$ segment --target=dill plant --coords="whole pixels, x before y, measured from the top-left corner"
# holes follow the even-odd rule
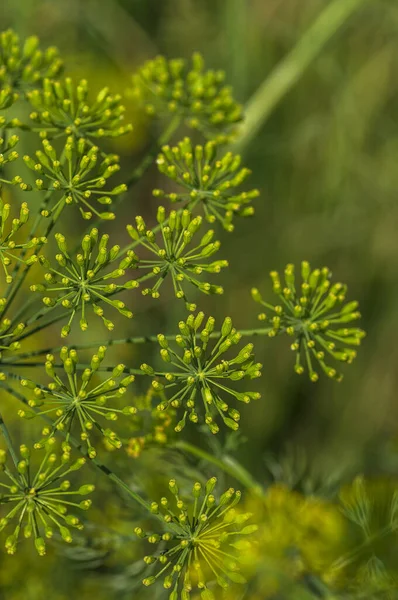
[[[312,383],[319,378],[314,363],[330,378],[342,380],[334,362],[351,363],[364,332],[350,323],[360,317],[355,301],[346,303],[346,285],[332,282],[328,268],[311,270],[308,262],[302,262],[300,284],[295,279],[293,264],[286,267],[284,283],[275,271],[271,275],[278,305],[265,302],[257,289],[252,291],[253,299],[265,307],[259,328],[238,330],[227,315],[219,327],[212,316],[204,317],[197,292],[219,296],[224,292],[216,277],[228,265],[227,258],[218,258],[220,234],[232,235],[241,218],[253,216],[259,191],[250,186],[250,171],[242,163],[241,157],[226,147],[237,139],[244,109],[236,102],[223,72],[207,69],[200,54],[194,54],[190,62],[159,57],[144,64],[133,77],[128,96],[163,126],[156,146],[133,173],[122,173],[123,184],[114,185],[108,180],[120,170],[118,155],[106,153],[104,139],[130,134],[133,125],[125,123],[122,97],[105,88],[93,96],[89,83],[62,76],[63,65],[56,49],[41,50],[36,37],[21,40],[11,30],[0,35],[0,184],[0,281],[3,297],[0,301],[0,395],[8,395],[34,441],[32,453],[24,443],[17,451],[4,419],[0,417],[4,448],[0,454],[0,528],[11,530],[5,540],[5,551],[14,554],[24,538],[33,538],[37,554],[44,555],[52,539],[73,544],[72,528],[83,529],[83,522],[67,510],[90,509],[91,500],[78,498],[94,491],[93,476],[106,477],[143,510],[153,527],[136,526],[136,536],[156,549],[145,556],[144,586],[163,586],[169,600],[214,599],[235,585],[245,584],[239,556],[255,544],[256,516],[240,506],[241,493],[232,488],[217,492],[216,477],[179,486],[174,479],[165,483],[169,493],[156,502],[147,501],[146,490],[134,489],[112,469],[118,451],[139,458],[148,443],[166,451],[169,443],[224,470],[262,497],[265,492],[236,461],[227,467],[183,439],[187,427],[198,427],[216,435],[221,429],[237,431],[241,417],[236,405],[267,401],[251,381],[261,376],[261,364],[257,363],[251,337],[289,335],[296,358],[295,373],[307,371]],[[157,299],[168,284],[173,291],[179,316],[178,333],[149,331],[144,337],[107,337],[116,328],[110,316],[113,310],[129,320],[134,314],[117,295],[125,291],[133,308],[135,293]],[[133,216],[127,228],[129,242],[111,239],[105,225],[116,218],[116,207],[154,161],[165,183],[163,188],[153,190],[154,204],[151,217]],[[162,368],[142,363],[110,365],[106,358],[106,345],[139,345],[145,343],[159,344]],[[105,327],[97,353],[85,364],[79,354],[98,343],[74,343],[77,322],[85,333],[98,316]],[[62,232],[63,218],[90,220],[90,226],[76,249]],[[32,157],[20,149],[19,129],[37,143]],[[134,380],[150,378],[150,389],[144,397],[134,392]],[[126,440],[119,431],[119,417],[131,421],[133,435]],[[187,137],[177,141],[183,124],[202,138],[198,143]],[[149,434],[139,434],[143,409],[149,411]],[[34,344],[37,334],[46,331],[49,346],[42,348]],[[15,104],[22,105],[28,118],[22,121],[12,115]],[[98,446],[112,451],[112,461],[97,458]],[[79,469],[81,486],[75,487],[65,478]],[[20,206],[13,194],[14,185],[26,194]],[[10,175],[9,165],[18,166],[18,175]],[[267,539],[267,531],[264,525],[259,532]]]

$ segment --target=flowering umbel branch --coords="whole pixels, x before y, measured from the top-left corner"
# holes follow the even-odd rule
[[[257,289],[253,288],[252,293],[253,299],[263,305],[269,312],[259,314],[260,321],[269,321],[272,328],[267,335],[273,337],[280,333],[285,333],[293,338],[291,348],[296,354],[295,372],[301,375],[307,366],[311,381],[317,381],[319,377],[313,366],[314,360],[328,377],[341,381],[343,375],[327,362],[329,357],[336,361],[350,364],[356,356],[356,351],[351,346],[358,347],[366,333],[362,329],[347,326],[360,318],[357,301],[345,302],[347,286],[340,283],[331,284],[331,272],[327,267],[312,270],[308,262],[304,261],[301,265],[301,284],[296,283],[294,265],[290,264],[285,268],[283,284],[277,271],[270,272],[274,292],[279,298],[281,304],[273,305],[265,302]]]
[[[241,335],[233,328],[231,318],[225,318],[220,335],[214,342],[210,337],[215,325],[215,318],[209,317],[203,327],[205,315],[200,311],[196,316],[192,314],[184,321],[179,322],[180,333],[175,337],[175,345],[170,345],[164,335],[159,335],[158,340],[161,347],[160,354],[163,361],[171,366],[166,370],[156,370],[146,364],[141,365],[141,370],[147,375],[160,377],[164,383],[155,378],[152,384],[155,390],[164,390],[168,398],[157,406],[159,410],[166,410],[170,407],[178,408],[182,418],[175,428],[179,433],[184,428],[187,420],[196,423],[203,419],[212,433],[219,433],[219,426],[214,418],[220,418],[227,427],[237,431],[239,426],[240,414],[238,410],[227,403],[226,399],[231,398],[246,404],[252,400],[260,398],[260,393],[252,391],[236,391],[233,386],[240,380],[257,378],[261,375],[259,363],[254,362],[253,344],[246,344],[233,359],[224,357],[241,339]]]

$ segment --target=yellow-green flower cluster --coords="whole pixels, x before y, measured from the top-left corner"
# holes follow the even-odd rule
[[[214,231],[209,230],[200,239],[195,242],[194,237],[202,225],[202,219],[199,215],[193,219],[191,211],[185,210],[181,212],[171,211],[167,217],[164,207],[160,206],[157,213],[157,220],[160,226],[160,235],[156,237],[156,232],[159,228],[153,230],[147,229],[146,223],[142,217],[136,217],[136,229],[131,224],[126,227],[131,238],[139,243],[157,258],[151,259],[140,259],[138,268],[152,271],[146,277],[157,279],[152,288],[146,288],[141,291],[145,295],[149,294],[158,299],[160,287],[168,275],[172,279],[175,296],[180,299],[184,299],[189,310],[196,310],[196,305],[189,302],[186,293],[184,283],[190,284],[206,294],[223,294],[223,288],[197,279],[203,272],[212,273],[219,273],[222,268],[228,266],[228,262],[224,260],[206,262],[220,248],[220,242],[213,241]]]
[[[25,328],[25,324],[21,322],[17,323],[13,322],[10,318],[4,317],[3,314],[8,301],[4,298],[0,298],[0,372],[0,381],[4,381],[6,378],[6,374],[3,370],[2,361],[3,356],[7,353],[12,353],[20,348],[20,342],[18,341],[18,337]]]
[[[148,115],[165,116],[176,115],[183,119],[189,127],[200,130],[205,136],[214,138],[219,141],[224,142],[229,138],[236,125],[242,118],[242,107],[233,99],[231,87],[225,85],[225,73],[222,71],[206,70],[202,56],[195,52],[192,57],[191,65],[183,59],[166,60],[162,55],[146,62],[133,77],[133,87],[130,95],[139,103],[144,106]]]
[[[15,147],[19,141],[19,137],[16,135],[11,135],[8,139],[0,138],[0,168],[4,166],[8,163],[12,162],[18,159],[19,156],[17,150],[16,152]],[[1,127],[1,120],[0,125]]]
[[[13,30],[8,30],[0,33],[0,86],[6,88],[8,87],[16,91],[28,89],[40,83],[46,77],[56,77],[62,69],[63,64],[59,57],[58,50],[54,47],[50,47],[45,50],[39,49],[39,39],[35,36],[28,37],[22,45],[18,35]]]
[[[58,233],[54,235],[60,252],[55,257],[58,264],[55,268],[43,255],[39,259],[41,264],[48,269],[44,276],[44,284],[34,284],[30,286],[31,291],[36,292],[50,294],[43,297],[43,303],[50,308],[60,306],[66,309],[70,314],[67,325],[62,327],[61,336],[65,337],[69,334],[71,326],[77,312],[81,310],[80,327],[84,332],[88,327],[86,312],[86,307],[91,306],[93,313],[101,318],[108,331],[114,328],[114,323],[104,316],[104,310],[101,304],[105,304],[115,309],[124,316],[130,318],[134,315],[126,308],[124,302],[117,300],[112,300],[109,296],[126,289],[132,289],[138,285],[135,279],[116,284],[113,280],[123,278],[127,269],[135,266],[137,260],[133,251],[128,251],[123,259],[119,255],[120,248],[117,244],[108,249],[109,235],[105,234],[100,237],[97,229],[93,228],[90,232],[84,236],[81,244],[81,248],[74,260],[69,253],[65,236]],[[110,272],[108,268],[113,263],[118,264]]]
[[[348,533],[344,517],[337,503],[315,496],[306,496],[280,483],[271,484],[261,497],[255,496],[249,497],[243,508],[255,514],[258,525],[258,531],[253,537],[251,547],[246,551],[242,551],[242,573],[250,582],[254,597],[262,600],[280,598],[312,598],[307,586],[299,586],[310,579],[316,579],[320,584],[318,589],[328,587],[332,565],[343,553]],[[300,588],[304,596],[299,594]],[[308,589],[306,594],[303,589]],[[336,596],[326,595],[331,598]]]
[[[40,131],[42,136],[52,138],[64,135],[87,139],[93,138],[116,137],[132,131],[132,125],[123,125],[125,108],[121,103],[121,95],[111,95],[107,87],[103,88],[93,100],[89,100],[89,87],[86,80],[75,82],[70,77],[62,81],[52,81],[46,78],[43,83],[42,89],[35,89],[27,94],[27,98],[35,110],[29,115],[34,124],[33,129]]]
[[[0,508],[4,515],[0,520],[0,531],[10,526],[15,525],[13,532],[7,537],[5,544],[6,549],[9,554],[15,554],[21,537],[28,538],[33,538],[35,547],[39,555],[46,555],[46,545],[45,538],[50,539],[57,533],[64,542],[71,543],[72,537],[69,526],[80,530],[84,528],[78,517],[69,513],[70,507],[86,510],[90,507],[91,501],[86,499],[79,502],[74,501],[73,496],[85,496],[94,490],[94,485],[86,484],[74,491],[70,490],[71,482],[64,477],[81,468],[85,463],[85,459],[81,458],[71,463],[69,453],[65,452],[59,458],[52,450],[54,439],[47,444],[45,455],[35,472],[31,466],[31,453],[25,444],[20,447],[20,458],[13,456],[13,469],[7,465],[7,455],[4,450],[0,450],[0,475],[1,479]]]
[[[59,197],[54,206],[50,207],[46,204],[41,211],[42,216],[58,218],[65,206],[73,204],[77,205],[83,218],[87,220],[92,218],[94,213],[99,219],[112,220],[115,216],[113,212],[101,212],[93,206],[93,201],[101,205],[109,206],[112,202],[111,196],[115,196],[124,192],[127,188],[125,184],[121,184],[110,190],[104,190],[108,179],[120,169],[118,155],[107,155],[100,160],[99,155],[99,148],[91,145],[82,138],[77,140],[72,136],[68,136],[62,153],[59,158],[55,149],[47,139],[43,140],[43,150],[36,151],[36,159],[26,155],[24,159],[25,163],[38,177],[35,181],[36,189],[59,193]]]
[[[225,397],[230,397],[247,404],[253,399],[261,398],[258,392],[234,390],[227,382],[235,383],[243,379],[259,378],[261,365],[254,362],[253,352],[253,344],[246,344],[234,358],[227,359],[223,356],[235,345],[239,343],[241,336],[233,327],[230,317],[225,318],[220,332],[212,339],[215,323],[213,316],[208,318],[206,324],[202,327],[205,316],[202,311],[196,315],[190,314],[186,320],[179,323],[180,333],[175,337],[176,351],[164,335],[159,335],[158,340],[161,347],[160,354],[163,361],[171,366],[168,371],[156,370],[145,364],[141,365],[141,369],[145,374],[160,377],[165,381],[164,385],[156,378],[152,384],[155,390],[164,390],[166,394],[170,393],[171,397],[157,405],[159,410],[165,410],[171,407],[178,409],[182,416],[175,429],[178,433],[184,428],[187,419],[196,424],[203,418],[212,433],[219,433],[219,427],[214,418],[219,417],[227,427],[237,431],[241,413],[226,402]]]
[[[134,404],[137,409],[137,413],[130,421],[133,427],[134,435],[130,436],[125,447],[126,454],[132,458],[136,459],[140,457],[143,451],[148,448],[166,446],[175,436],[174,428],[175,424],[176,411],[173,409],[166,411],[158,411],[154,406],[154,398],[157,394],[152,385],[144,395],[135,396],[134,400]]]
[[[102,424],[104,420],[116,422],[119,415],[132,415],[137,411],[134,407],[125,405],[122,409],[113,407],[111,402],[115,402],[123,396],[134,379],[134,375],[124,375],[125,367],[122,363],[110,370],[111,375],[104,380],[96,381],[96,375],[105,356],[106,346],[101,346],[96,354],[92,356],[90,364],[78,376],[78,369],[81,368],[76,350],[63,347],[60,352],[61,365],[56,364],[54,355],[47,355],[45,366],[46,373],[53,380],[46,386],[41,386],[30,380],[26,379],[21,380],[21,385],[33,393],[27,404],[35,411],[22,409],[17,413],[24,418],[33,418],[37,415],[55,415],[55,419],[51,425],[45,427],[42,432],[43,439],[35,445],[39,448],[45,446],[47,438],[51,438],[56,431],[64,432],[66,440],[63,444],[63,450],[70,453],[69,438],[73,433],[74,427],[80,429],[80,438],[87,446],[89,458],[95,458],[96,452],[91,440],[93,432],[97,430],[113,447],[120,448],[122,444],[116,433],[108,428],[104,428]],[[64,377],[60,377],[57,372],[58,367],[62,369]]]
[[[5,280],[8,285],[13,281],[13,275],[9,268],[15,260],[21,261],[26,265],[31,265],[37,262],[38,258],[36,254],[25,255],[30,249],[39,248],[48,241],[43,237],[33,237],[25,242],[18,242],[18,231],[28,222],[29,216],[29,209],[27,203],[22,203],[20,210],[19,218],[12,219],[10,226],[6,228],[7,222],[10,216],[11,208],[10,204],[4,204],[0,195],[0,263],[5,275]],[[24,256],[20,256],[20,251],[24,251]]]
[[[227,231],[233,231],[234,227],[232,223],[234,216],[253,216],[254,209],[250,202],[259,195],[259,191],[255,189],[245,192],[238,189],[251,173],[249,169],[241,167],[241,157],[228,152],[219,158],[217,156],[217,145],[213,142],[208,142],[203,146],[199,145],[193,146],[189,138],[185,138],[176,147],[164,146],[157,160],[157,165],[160,172],[180,185],[185,191],[177,193],[173,192],[169,193],[159,189],[154,190],[153,194],[157,197],[166,198],[173,202],[181,201],[188,203],[188,207],[201,204],[207,220],[213,224],[217,219]]]
[[[285,333],[294,338],[291,348],[296,354],[295,372],[301,375],[307,367],[311,381],[318,381],[319,374],[314,370],[313,361],[317,363],[327,376],[340,381],[343,377],[334,367],[329,365],[327,361],[329,357],[339,362],[351,363],[356,356],[356,351],[350,346],[359,346],[365,334],[363,330],[356,327],[347,327],[348,324],[360,318],[357,301],[345,303],[347,289],[346,285],[339,283],[331,284],[331,271],[327,267],[312,270],[308,262],[304,261],[301,265],[301,284],[296,283],[294,265],[289,264],[284,271],[284,283],[276,271],[271,272],[274,293],[280,298],[280,304],[274,305],[264,302],[257,288],[252,290],[253,299],[261,304],[270,312],[260,314],[259,319],[270,323],[271,327],[269,332],[270,338],[280,333]]]
[[[156,570],[156,574],[146,577],[143,581],[144,585],[149,586],[162,579],[165,590],[170,590],[169,600],[190,600],[192,590],[198,589],[203,600],[214,600],[217,596],[211,591],[215,588],[227,589],[231,583],[246,583],[245,578],[241,575],[238,554],[240,537],[250,535],[257,529],[257,525],[245,525],[252,513],[241,513],[235,510],[242,494],[231,487],[218,498],[213,494],[217,480],[214,476],[203,486],[198,482],[194,484],[189,498],[186,502],[175,480],[171,480],[169,484],[172,500],[162,497],[159,503],[153,502],[151,506],[152,513],[163,523],[163,530],[159,533],[146,533],[139,526],[134,530],[137,536],[158,547],[158,552],[145,557],[145,562]]]

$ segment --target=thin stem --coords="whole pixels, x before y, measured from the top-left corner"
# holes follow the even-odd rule
[[[183,452],[187,452],[198,458],[213,464],[226,473],[232,476],[249,490],[259,496],[263,496],[263,489],[253,478],[251,474],[240,464],[233,458],[228,455],[223,455],[221,459],[192,444],[181,440],[172,444],[173,447]]]
[[[18,463],[18,459],[15,451],[13,445],[10,435],[3,419],[2,415],[0,413],[0,430],[5,440],[6,445],[15,466],[17,468]]]
[[[261,85],[246,105],[245,120],[242,126],[241,132],[236,144],[237,151],[243,151],[258,133],[278,103],[295,84],[330,39],[348,19],[367,0],[334,0],[329,2],[319,16],[299,40],[295,46],[281,61]]]
[[[60,351],[63,346],[59,346],[57,347],[49,347],[29,352],[19,354],[15,353],[12,357],[8,358],[2,360],[2,364],[8,364],[12,365],[14,361],[19,361],[22,359],[27,359],[46,354],[54,354]],[[158,339],[156,335],[150,336],[136,336],[125,338],[109,340],[106,343],[107,348],[115,345],[157,343]],[[267,336],[273,330],[272,326],[267,328],[260,328],[244,330],[237,330],[243,337]],[[94,348],[103,345],[103,341],[95,341],[78,344],[70,344],[70,348],[77,350]],[[209,337],[213,339],[218,339],[221,335],[221,331],[213,331]],[[172,341],[176,338],[174,334],[165,335],[165,337],[168,341]]]

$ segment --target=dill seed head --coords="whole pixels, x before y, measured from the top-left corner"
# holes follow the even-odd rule
[[[21,322],[18,323],[9,318],[3,316],[4,309],[7,304],[7,300],[4,298],[0,298],[0,381],[4,381],[6,378],[6,374],[2,369],[2,358],[10,356],[20,348],[19,336],[25,328],[25,324]]]
[[[347,327],[348,324],[360,318],[357,301],[345,303],[347,286],[340,283],[331,284],[331,272],[327,267],[311,270],[309,263],[305,261],[301,265],[301,283],[296,284],[294,265],[289,264],[284,271],[284,283],[276,271],[271,272],[274,293],[280,298],[280,304],[274,305],[264,302],[257,288],[252,290],[253,299],[263,305],[270,312],[259,314],[259,320],[270,322],[271,328],[268,336],[273,337],[280,333],[286,333],[294,339],[291,348],[296,355],[295,372],[301,375],[307,368],[311,381],[317,381],[319,377],[313,366],[313,361],[319,365],[322,370],[328,377],[341,381],[343,375],[327,363],[330,359],[350,364],[356,356],[356,352],[351,346],[359,346],[366,332],[356,327]]]
[[[101,318],[107,329],[111,331],[114,327],[113,322],[104,316],[104,305],[111,307],[127,318],[132,318],[132,312],[126,308],[124,302],[112,299],[111,296],[123,290],[135,288],[138,284],[133,280],[117,283],[113,280],[123,278],[128,269],[135,267],[137,259],[133,251],[128,251],[124,257],[119,256],[120,247],[116,245],[108,247],[109,237],[106,233],[100,237],[97,229],[93,228],[90,232],[83,237],[80,250],[73,259],[69,252],[65,236],[59,233],[54,235],[60,252],[56,255],[57,266],[53,267],[46,257],[40,256],[39,261],[47,270],[44,276],[44,283],[30,285],[30,291],[46,294],[43,298],[43,302],[48,308],[61,307],[67,309],[70,313],[67,324],[61,329],[61,336],[65,337],[70,333],[70,329],[77,312],[81,311],[80,324],[81,331],[86,331],[88,327],[87,314],[87,307],[90,306],[95,315]]]
[[[55,77],[61,72],[63,64],[59,56],[57,48],[51,46],[45,50],[41,50],[39,46],[39,39],[35,36],[28,37],[22,45],[18,35],[13,30],[8,30],[0,33],[0,86],[9,88],[18,92],[20,90],[25,91],[39,84],[47,77]]]
[[[135,407],[125,405],[122,409],[113,407],[112,403],[125,395],[128,386],[134,381],[134,375],[125,375],[125,366],[121,364],[109,369],[111,375],[103,380],[97,381],[97,374],[106,353],[106,346],[101,346],[98,350],[97,354],[93,355],[88,366],[83,367],[79,361],[76,350],[63,347],[60,352],[61,364],[56,364],[54,355],[46,355],[45,372],[53,380],[46,386],[41,386],[30,380],[25,379],[21,380],[21,385],[31,391],[32,396],[27,403],[35,411],[22,409],[18,412],[19,416],[29,419],[41,414],[54,416],[54,422],[42,430],[43,439],[36,444],[37,449],[46,445],[46,438],[51,438],[56,431],[64,432],[66,440],[62,446],[65,452],[70,452],[69,437],[73,432],[74,428],[80,429],[80,438],[87,446],[89,458],[95,458],[96,452],[91,439],[95,431],[99,431],[109,444],[115,448],[121,448],[121,441],[114,431],[103,426],[104,421],[116,421],[119,415],[132,415],[136,413]],[[63,373],[63,377],[58,376],[58,368]],[[82,369],[81,375],[77,374],[79,369]]]
[[[90,99],[88,82],[84,80],[76,82],[69,77],[61,81],[44,80],[42,88],[31,91],[27,94],[27,98],[34,109],[29,118],[34,122],[33,129],[40,132],[41,136],[49,138],[56,137],[63,135],[89,139],[94,138],[117,137],[132,131],[132,124],[123,125],[125,108],[121,103],[121,95],[110,95],[109,88],[105,87],[98,93],[94,99]]]
[[[135,530],[136,535],[152,545],[158,546],[158,551],[145,557],[145,563],[155,572],[143,580],[144,586],[150,586],[162,579],[165,589],[170,591],[169,600],[189,600],[191,591],[195,588],[200,590],[202,599],[212,600],[216,597],[209,586],[215,583],[223,589],[228,588],[231,583],[245,583],[245,579],[241,574],[238,554],[236,550],[241,536],[248,536],[258,529],[256,525],[246,525],[252,514],[239,512],[235,508],[241,497],[241,493],[230,488],[217,498],[214,492],[217,480],[214,476],[203,486],[198,482],[194,484],[190,496],[186,499],[174,479],[169,482],[170,499],[164,497],[151,505],[152,512],[163,525],[163,530],[158,533],[146,533],[139,526]]]
[[[13,280],[14,274],[15,260],[29,266],[33,264],[38,260],[37,254],[28,252],[33,249],[39,249],[47,241],[45,237],[33,237],[24,242],[19,241],[18,232],[28,223],[29,217],[29,209],[27,203],[22,203],[20,209],[19,218],[15,218],[10,221],[11,208],[10,204],[4,204],[0,195],[0,269],[4,271],[6,284],[10,284]]]
[[[86,484],[75,490],[70,489],[71,483],[65,477],[82,467],[85,463],[84,457],[71,462],[70,453],[64,452],[59,456],[52,450],[56,440],[52,439],[46,444],[45,453],[36,470],[32,468],[31,452],[24,444],[20,448],[20,456],[10,468],[6,451],[0,449],[0,474],[1,482],[0,509],[2,513],[0,520],[0,531],[15,526],[13,532],[6,538],[5,547],[9,554],[15,554],[21,537],[32,538],[37,552],[42,556],[46,553],[45,538],[51,539],[56,532],[64,542],[72,543],[72,536],[69,528],[83,529],[83,525],[75,515],[68,513],[70,507],[86,510],[90,507],[91,501],[87,499],[76,501],[71,496],[85,496],[94,490],[94,485]]]
[[[147,279],[152,278],[156,280],[153,287],[142,289],[143,296],[149,294],[154,298],[158,298],[160,294],[159,290],[164,280],[169,276],[172,280],[174,290],[176,298],[185,300],[186,305],[189,310],[196,310],[196,305],[189,302],[187,297],[186,288],[190,285],[207,294],[223,294],[223,287],[199,280],[202,273],[219,273],[221,269],[229,265],[226,260],[220,260],[209,262],[209,258],[220,248],[220,242],[213,241],[214,231],[209,230],[200,238],[195,237],[202,225],[202,218],[198,216],[194,218],[188,209],[181,212],[171,211],[167,217],[164,207],[160,206],[157,213],[157,220],[160,226],[160,232],[156,236],[156,230],[148,230],[144,220],[141,216],[136,217],[136,227],[128,225],[127,230],[131,238],[137,241],[152,254],[149,259],[141,259],[137,268],[149,271]]]
[[[201,131],[206,137],[213,138],[220,142],[227,142],[233,134],[236,124],[242,120],[242,107],[233,99],[231,87],[225,85],[225,73],[222,71],[206,70],[202,56],[198,53],[194,53],[190,64],[182,59],[167,60],[162,55],[146,62],[133,77],[133,87],[130,91],[130,96],[145,108],[147,114],[151,116],[165,117],[177,115],[183,119],[188,127]]]
[[[235,357],[227,359],[222,356],[228,353],[233,345],[239,343],[241,336],[233,327],[230,317],[225,318],[220,334],[212,338],[215,322],[213,317],[208,318],[206,324],[202,327],[205,316],[202,311],[196,315],[190,314],[186,320],[179,323],[180,332],[175,339],[175,344],[169,345],[167,338],[163,335],[157,336],[161,347],[160,353],[162,360],[171,366],[167,371],[157,370],[145,364],[140,366],[144,374],[161,378],[164,383],[155,378],[152,384],[155,390],[164,390],[166,397],[158,406],[158,410],[166,410],[170,407],[177,408],[182,417],[175,429],[178,433],[184,428],[187,419],[194,423],[204,420],[212,433],[218,433],[219,427],[215,419],[219,417],[227,427],[237,431],[239,426],[240,412],[227,404],[225,398],[229,396],[243,403],[248,403],[253,399],[260,399],[260,393],[248,391],[236,391],[231,385],[243,379],[252,379],[261,376],[261,365],[254,362],[253,344],[246,344]]]
[[[160,172],[180,185],[185,191],[168,193],[160,189],[154,190],[153,194],[157,197],[166,198],[172,202],[188,202],[188,208],[201,204],[208,223],[213,223],[218,220],[227,231],[233,231],[234,227],[232,221],[235,216],[250,216],[255,213],[250,201],[259,196],[259,191],[255,189],[245,192],[238,189],[251,173],[249,169],[241,167],[241,157],[228,152],[219,158],[217,156],[217,145],[213,142],[208,142],[203,146],[193,146],[189,138],[185,138],[176,147],[164,146],[157,160],[157,165]]]
[[[42,140],[43,151],[37,150],[35,159],[27,155],[23,157],[25,163],[36,175],[35,188],[40,191],[53,192],[56,199],[54,206],[45,208],[41,212],[42,216],[47,217],[58,218],[65,206],[74,204],[78,206],[82,217],[87,220],[91,219],[94,213],[99,219],[112,220],[116,216],[111,212],[101,212],[94,206],[94,202],[108,207],[112,202],[111,196],[119,195],[127,190],[127,185],[121,184],[110,190],[103,190],[109,178],[120,170],[119,157],[115,155],[108,155],[100,158],[99,148],[90,144],[87,140],[81,138],[77,140],[73,136],[69,136],[60,157],[57,156],[57,152],[48,140]]]

